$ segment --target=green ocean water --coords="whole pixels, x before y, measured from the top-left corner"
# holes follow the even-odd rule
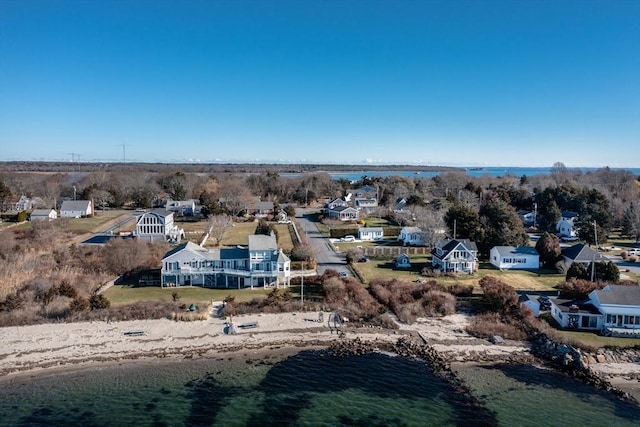
[[[432,374],[425,363],[418,360],[375,353],[361,356],[333,357],[318,349],[284,356],[280,353],[266,351],[243,355],[231,355],[214,359],[161,361],[106,366],[0,379],[0,425],[7,426],[260,426],[465,426],[483,425],[522,426],[560,425],[565,426],[637,426],[640,419],[640,408],[619,401],[597,390],[551,371],[525,366],[459,367],[459,375],[473,392],[473,398]]]

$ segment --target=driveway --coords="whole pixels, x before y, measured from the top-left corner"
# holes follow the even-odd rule
[[[297,208],[296,217],[299,227],[298,232],[305,235],[308,242],[315,254],[317,261],[317,270],[318,274],[322,274],[327,270],[332,269],[341,272],[346,272],[350,274],[346,266],[346,255],[342,253],[336,253],[330,241],[321,234],[315,223],[308,218],[308,215],[318,211],[310,209],[305,209]]]

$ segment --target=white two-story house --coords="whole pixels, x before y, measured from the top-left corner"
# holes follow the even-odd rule
[[[158,241],[167,241],[179,243],[184,236],[184,230],[177,227],[174,223],[174,213],[163,209],[157,209],[141,214],[137,219],[135,235],[138,239],[151,242]]]
[[[290,259],[277,246],[275,236],[257,235],[250,235],[248,241],[248,247],[205,249],[189,241],[166,253],[162,260],[161,283],[162,287],[193,286],[231,288],[241,288],[258,286],[269,287],[289,286],[291,273],[290,268]]]
[[[444,272],[462,272],[470,274],[474,273],[477,269],[477,265],[478,261],[477,256],[478,250],[476,244],[467,239],[444,239],[437,242],[435,247],[432,252],[432,264],[433,268],[437,268]]]

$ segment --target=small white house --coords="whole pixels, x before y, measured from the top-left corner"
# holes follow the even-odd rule
[[[500,270],[509,269],[539,269],[539,255],[534,247],[494,246],[490,251],[490,263]]]
[[[30,220],[33,221],[49,220],[53,220],[57,219],[57,213],[55,210],[51,209],[38,209],[31,212],[30,216]]]
[[[78,218],[91,215],[93,214],[92,204],[92,200],[67,200],[62,203],[60,210],[60,216],[64,218]]]
[[[423,231],[418,227],[411,227],[407,226],[402,228],[398,237],[398,240],[402,241],[404,246],[424,246],[423,237]]]
[[[557,222],[556,227],[557,234],[561,237],[576,237],[576,226],[575,222],[577,217],[577,212],[565,211],[561,215],[561,219]]]
[[[384,236],[383,227],[363,227],[358,229],[358,238],[361,240],[382,240]]]

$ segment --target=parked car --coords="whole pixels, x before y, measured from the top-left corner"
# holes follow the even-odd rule
[[[370,259],[366,256],[363,256],[358,259],[358,262],[368,262],[369,260]]]
[[[629,249],[628,251],[627,249],[627,254],[630,255],[640,255],[640,249]]]
[[[350,276],[348,272],[344,271],[340,271],[342,272],[339,272],[339,277],[348,277]]]
[[[351,235],[346,235],[340,240],[343,242],[355,242],[356,240],[355,236]]]

